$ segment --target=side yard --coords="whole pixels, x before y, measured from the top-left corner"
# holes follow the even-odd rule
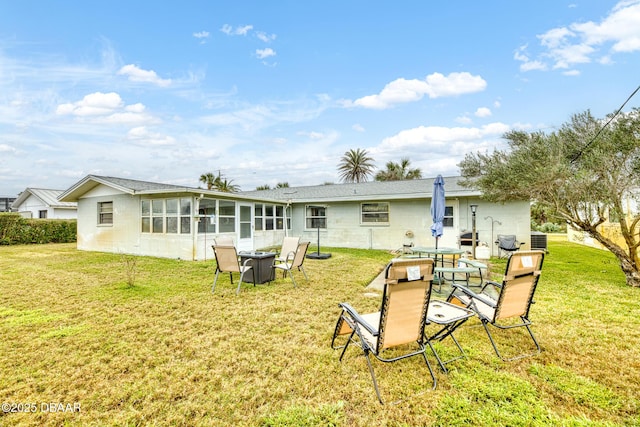
[[[456,334],[468,357],[452,364],[448,376],[437,370],[438,388],[434,391],[423,389],[430,383],[426,368],[417,357],[389,365],[374,364],[383,395],[405,398],[399,405],[378,405],[364,359],[352,347],[341,364],[329,345],[340,301],[347,301],[364,312],[378,309],[380,296],[365,288],[392,256],[384,251],[321,248],[334,255],[328,260],[305,260],[309,283],[301,275],[295,290],[289,279],[280,278],[268,285],[244,285],[238,297],[226,274],[221,276],[215,294],[211,294],[214,271],[213,262],[195,262],[76,251],[74,244],[0,246],[0,402],[14,404],[0,414],[0,425],[163,425],[186,426],[235,425],[256,426],[312,425],[323,426],[421,425],[536,426],[561,425],[640,425],[640,294],[627,286],[614,258],[607,252],[551,239],[531,319],[544,352],[537,356],[506,364],[496,357],[478,320],[468,321]],[[516,332],[497,333],[500,342],[508,346],[522,343]],[[495,271],[502,271],[505,261],[494,261]],[[427,353],[435,369],[435,359]]]

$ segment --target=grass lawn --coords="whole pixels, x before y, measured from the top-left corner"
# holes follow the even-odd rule
[[[470,426],[599,426],[640,425],[640,289],[628,288],[611,253],[551,239],[532,313],[533,329],[543,349],[540,355],[514,362],[502,362],[493,351],[482,327],[474,318],[455,333],[468,357],[451,364],[448,376],[437,369],[438,389],[429,391],[430,377],[419,357],[387,365],[373,360],[383,397],[388,401],[404,398],[400,404],[382,406],[377,402],[366,364],[355,347],[350,348],[341,364],[329,345],[341,301],[347,301],[363,312],[378,310],[380,298],[365,288],[392,256],[386,252],[324,248],[333,258],[305,261],[309,283],[298,273],[299,287],[294,289],[290,280],[280,278],[269,285],[244,285],[238,297],[226,274],[221,276],[215,294],[210,294],[214,271],[213,262],[195,262],[76,251],[74,244],[0,247],[0,401],[29,412],[0,413],[0,425],[132,426],[137,425],[211,426],[216,425],[279,426],[311,425],[356,426]],[[507,352],[526,342],[518,330],[495,335]],[[492,260],[495,271],[503,271],[504,261]],[[434,367],[438,367],[432,354],[427,353]]]

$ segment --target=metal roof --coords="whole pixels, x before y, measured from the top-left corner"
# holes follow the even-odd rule
[[[59,200],[58,198],[63,192],[63,190],[33,188],[26,188],[16,199],[11,206],[16,208],[26,201],[29,196],[33,196],[39,199],[47,206],[54,208],[71,209],[77,209],[77,203],[68,201],[64,202]]]

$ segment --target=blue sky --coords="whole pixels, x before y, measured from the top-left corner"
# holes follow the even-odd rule
[[[13,196],[28,187],[66,189],[89,173],[198,187],[201,173],[219,172],[245,190],[286,181],[292,186],[339,182],[337,166],[345,150],[366,148],[378,168],[406,157],[428,177],[459,174],[457,165],[466,153],[505,148],[502,134],[511,129],[554,131],[573,115],[589,109],[599,118],[615,111],[640,84],[640,0],[624,1],[589,0],[457,1],[294,1],[159,1],[0,1],[0,195]],[[640,106],[638,95],[624,109]]]

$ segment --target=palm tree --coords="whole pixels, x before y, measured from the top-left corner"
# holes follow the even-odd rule
[[[378,172],[375,177],[375,181],[391,181],[398,180],[421,179],[422,175],[420,168],[409,169],[410,161],[408,158],[402,158],[399,164],[391,161],[387,162],[386,169]]]
[[[201,175],[199,180],[207,185],[207,190],[214,190],[222,192],[232,192],[232,193],[240,191],[240,187],[238,185],[232,184],[233,180],[228,180],[221,175],[220,171],[218,171],[218,175],[216,176],[211,172]]]
[[[369,157],[367,151],[359,148],[355,150],[351,149],[349,151],[345,152],[339,163],[338,170],[340,174],[340,179],[344,182],[354,182],[358,183],[367,181],[369,177],[373,174],[373,158]]]
[[[201,175],[199,181],[205,184],[206,184],[208,190],[210,190],[215,186],[217,178],[215,177],[213,173],[209,172]]]
[[[240,187],[238,185],[232,184],[233,180],[228,180],[225,178],[223,178],[219,175],[217,178],[218,180],[214,186],[214,189],[221,192],[225,192],[234,193],[240,191]]]

